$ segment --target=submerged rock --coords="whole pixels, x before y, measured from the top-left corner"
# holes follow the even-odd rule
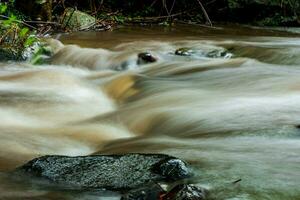
[[[205,189],[189,184],[180,184],[173,187],[168,193],[157,184],[151,184],[153,185],[148,185],[144,187],[132,190],[122,196],[121,200],[154,200],[158,199],[163,200],[205,200],[207,191]]]
[[[206,47],[207,48],[200,49],[182,48],[180,48],[175,51],[175,55],[182,56],[191,56],[201,58],[199,57],[218,58],[231,58],[233,55],[225,49],[220,47],[217,48],[212,50],[211,49]]]
[[[121,200],[153,200],[160,199],[160,197],[166,192],[157,184],[153,184],[151,185],[147,185],[143,187],[136,189],[131,190],[127,193],[122,196]]]
[[[182,56],[191,56],[194,52],[195,51],[189,48],[180,48],[175,51],[175,55]]]
[[[208,52],[206,56],[212,58],[231,58],[232,56],[232,54],[225,50],[221,50],[217,49],[218,50],[213,50],[209,52]]]
[[[35,176],[45,178],[53,182],[61,184],[67,184],[72,187],[77,188],[103,188],[111,190],[125,190],[137,188],[149,183],[162,181],[179,180],[189,176],[189,171],[186,163],[174,157],[160,154],[128,154],[124,155],[106,155],[84,156],[77,157],[57,156],[46,156],[34,159],[16,170],[19,172],[28,173]]]
[[[193,185],[187,184],[183,184],[175,186],[173,189],[172,189],[165,195],[164,195],[162,199],[165,200],[205,200],[206,198],[206,193],[205,189]]]
[[[162,161],[158,163],[154,166],[153,170],[159,174],[160,174],[167,178],[171,181],[179,180],[189,176],[189,171],[187,167],[186,163],[179,159],[170,158],[172,159],[167,159]]]
[[[157,58],[152,55],[151,53],[147,52],[142,52],[144,53],[139,53],[138,55],[138,59],[137,64],[142,65],[140,64],[145,64],[152,63],[157,61]]]

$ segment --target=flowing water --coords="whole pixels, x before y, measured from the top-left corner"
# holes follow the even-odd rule
[[[106,199],[93,192],[64,191],[57,187],[34,183],[30,180],[9,177],[9,172],[33,158],[43,155],[55,154],[75,156],[80,155],[125,153],[131,152],[171,154],[185,160],[193,166],[195,178],[187,181],[203,186],[209,190],[209,199],[244,200],[295,200],[300,199],[300,41],[299,35],[270,30],[246,28],[211,28],[179,26],[171,28],[154,27],[136,28],[121,28],[111,32],[97,33],[89,32],[58,36],[65,46],[57,41],[52,40],[57,52],[48,65],[34,66],[24,63],[0,63],[0,199]],[[159,61],[152,64],[137,65],[137,53],[150,51]],[[184,47],[192,48],[193,52],[191,56],[179,56],[174,54],[175,50]]]

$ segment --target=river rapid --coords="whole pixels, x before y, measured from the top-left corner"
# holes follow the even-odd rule
[[[115,196],[100,197],[95,191],[82,192],[66,190],[20,177],[11,177],[8,173],[31,159],[44,155],[75,155],[115,154],[133,152],[142,153],[162,153],[172,155],[185,160],[193,167],[195,178],[186,181],[208,188],[210,200],[296,200],[300,198],[300,36],[294,33],[245,27],[229,27],[207,28],[196,26],[176,26],[171,28],[157,27],[123,27],[110,32],[87,32],[56,36],[62,43],[52,40],[57,52],[47,65],[33,66],[27,63],[0,63],[0,199],[119,199]],[[138,65],[137,54],[142,52],[149,52],[159,60],[155,63]],[[191,48],[191,55],[187,56],[174,55],[178,48]]]

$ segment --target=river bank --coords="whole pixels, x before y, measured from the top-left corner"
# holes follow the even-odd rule
[[[201,1],[197,0],[188,3],[184,1],[171,3],[166,1],[154,1],[150,3],[140,3],[134,0],[121,3],[113,0],[103,1],[90,0],[86,2],[74,0],[62,0],[58,1],[54,0],[36,1],[30,0],[25,3],[19,0],[0,2],[1,32],[0,44],[1,48],[2,60],[6,58],[18,60],[35,60],[32,62],[39,62],[40,54],[50,54],[43,47],[39,39],[52,34],[60,32],[95,31],[111,31],[123,25],[139,25],[143,26],[156,25],[171,27],[179,24],[196,25],[203,28],[210,27],[217,29],[220,25],[224,25],[228,28],[233,23],[238,23],[238,26],[253,25],[257,25],[257,27],[270,26],[270,30],[283,28],[280,26],[295,27],[299,26],[299,10],[300,6],[298,2],[293,0],[283,1],[270,0],[266,2],[256,1],[249,2],[241,0],[215,1]]]

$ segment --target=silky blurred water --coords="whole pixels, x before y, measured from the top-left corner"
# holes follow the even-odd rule
[[[68,155],[72,156],[98,154],[110,154],[136,152],[141,153],[164,153],[181,158],[190,163],[194,171],[195,177],[187,181],[209,189],[208,199],[244,200],[279,199],[300,199],[300,128],[300,39],[298,34],[275,30],[246,27],[229,27],[207,28],[195,26],[176,26],[171,28],[157,27],[123,27],[110,32],[85,32],[54,36],[62,41],[65,45],[55,40],[49,41],[57,47],[56,53],[47,65],[35,66],[24,63],[1,63],[0,74],[0,199],[119,199],[118,195],[99,191],[73,191],[26,177],[12,177],[9,172],[33,158],[44,155]],[[137,55],[142,52],[149,52],[158,59],[157,63],[138,65]],[[189,56],[179,56],[174,54],[178,48],[190,48],[193,53]]]

